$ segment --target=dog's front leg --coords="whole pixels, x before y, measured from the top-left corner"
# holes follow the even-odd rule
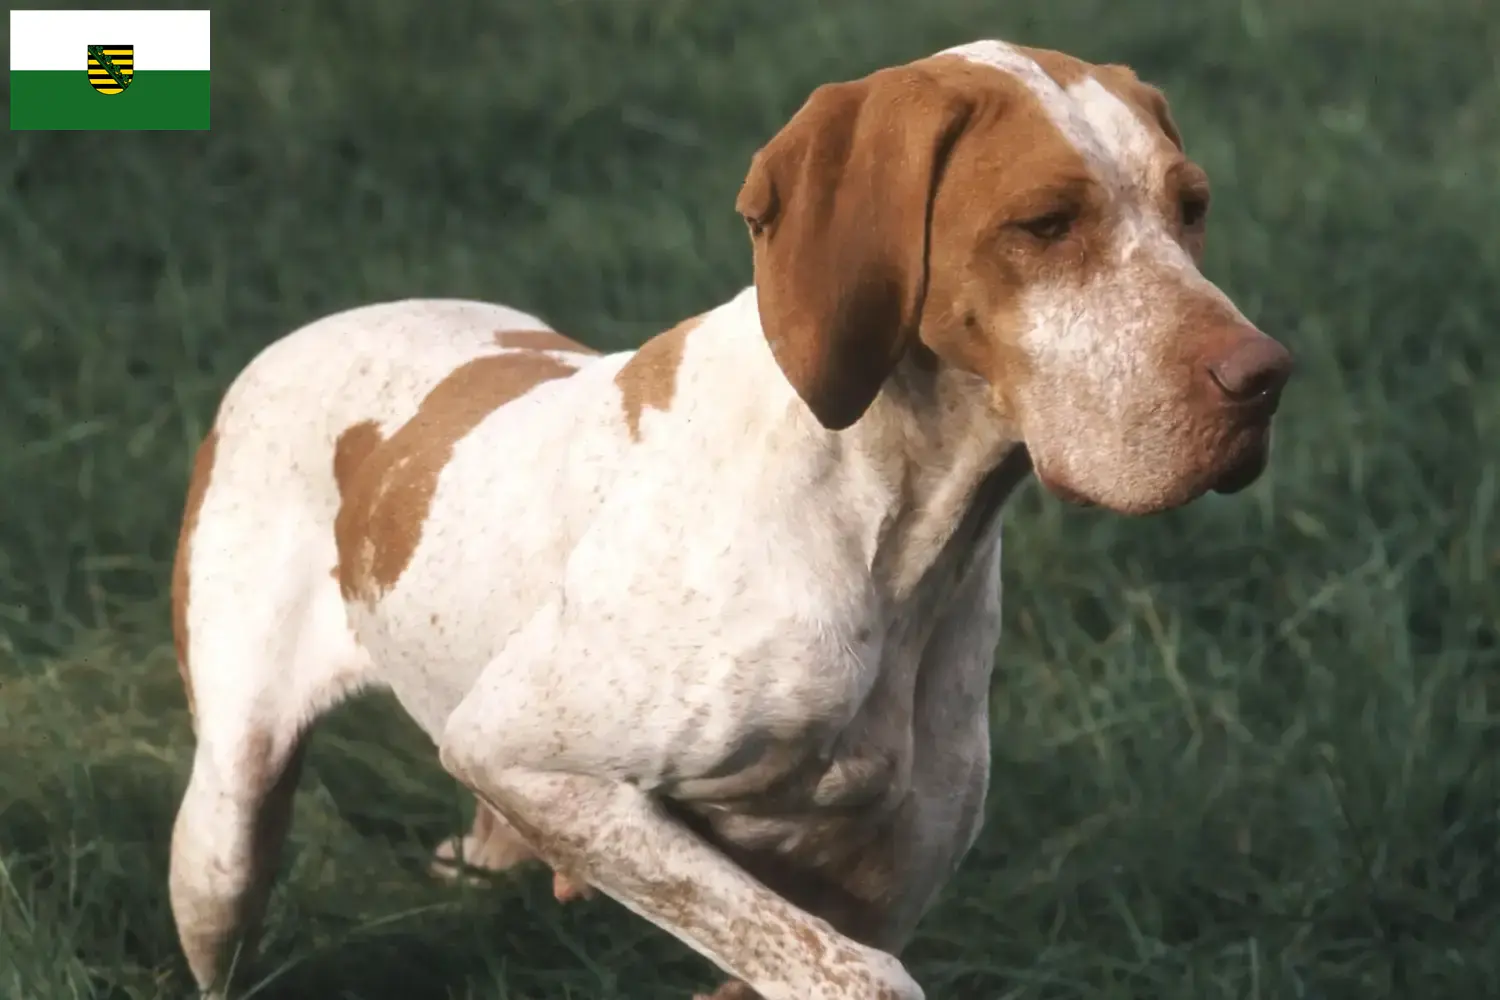
[[[571,877],[590,884],[669,933],[754,988],[766,1000],[922,1000],[922,991],[894,956],[863,946],[768,889],[667,813],[653,795],[615,776],[621,746],[594,738],[607,728],[603,719],[580,718],[577,701],[528,699],[526,726],[513,725],[518,676],[553,672],[519,660],[514,648],[490,668],[449,719],[440,742],[442,764],[482,800],[507,819],[547,862]],[[567,745],[548,745],[526,734],[550,733]],[[548,769],[547,760],[565,758],[567,771]]]
[[[766,1000],[922,1000],[923,993],[895,957],[857,944],[769,891],[688,830],[669,818],[647,794],[629,785],[589,777],[507,769],[491,772],[462,761],[447,747],[443,762],[478,795],[508,818],[551,864],[584,880],[674,936],[756,990]]]

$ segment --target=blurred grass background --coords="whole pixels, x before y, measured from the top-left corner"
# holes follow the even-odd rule
[[[731,204],[750,155],[817,86],[979,37],[1001,37],[1131,65],[1168,92],[1191,151],[1216,182],[1207,271],[1299,356],[1270,475],[1248,493],[1142,521],[1065,508],[1028,486],[1008,514],[1005,635],[994,686],[995,766],[987,831],[907,956],[932,998],[1125,999],[1500,997],[1500,682],[1500,340],[1500,9],[1490,0],[1040,0],[1030,3],[747,0],[329,0],[276,7],[240,1],[215,8],[213,130],[207,133],[7,133],[0,166],[0,997],[184,997],[188,985],[165,903],[166,844],[192,741],[168,643],[165,582],[191,454],[227,381],[266,342],[319,314],[381,298],[448,295],[493,299],[535,311],[597,347],[619,348],[723,299],[749,279],[748,244]],[[627,998],[681,996],[716,979],[702,961],[607,901],[557,908],[539,875],[472,891],[432,885],[420,873],[428,848],[463,822],[464,801],[407,721],[379,699],[337,713],[315,739],[263,959],[243,974],[258,996],[301,998]]]

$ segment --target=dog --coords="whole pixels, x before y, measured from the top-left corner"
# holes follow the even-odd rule
[[[1028,474],[1059,497],[1137,516],[1248,487],[1261,473],[1291,356],[1200,273],[1210,193],[1205,171],[1187,157],[1164,95],[1121,65],[1091,65],[1063,54],[984,40],[817,90],[753,158],[736,203],[752,242],[754,285],[630,351],[600,355],[514,308],[459,300],[407,300],[352,309],[311,323],[266,347],[230,385],[193,465],[173,578],[174,636],[196,731],[195,760],[173,831],[169,893],[182,948],[201,988],[220,991],[232,948],[252,943],[270,887],[308,731],[320,714],[362,688],[387,688],[436,745],[442,765],[478,798],[474,830],[438,853],[499,869],[536,856],[555,868],[560,897],[597,889],[705,956],[731,977],[715,996],[795,1000],[916,1000],[924,995],[898,956],[980,831],[990,767],[987,695],[999,635],[1001,507]]]

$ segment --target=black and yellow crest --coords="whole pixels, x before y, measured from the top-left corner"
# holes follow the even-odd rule
[[[128,88],[133,78],[133,45],[88,45],[87,49],[88,55],[88,78],[92,87],[100,93],[108,95],[118,94]]]

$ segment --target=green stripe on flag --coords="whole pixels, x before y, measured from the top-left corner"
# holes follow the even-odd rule
[[[127,90],[116,94],[101,94],[91,86],[85,71],[11,71],[10,76],[10,129],[15,130],[205,130],[209,128],[210,96],[210,72],[202,71],[137,70]]]

